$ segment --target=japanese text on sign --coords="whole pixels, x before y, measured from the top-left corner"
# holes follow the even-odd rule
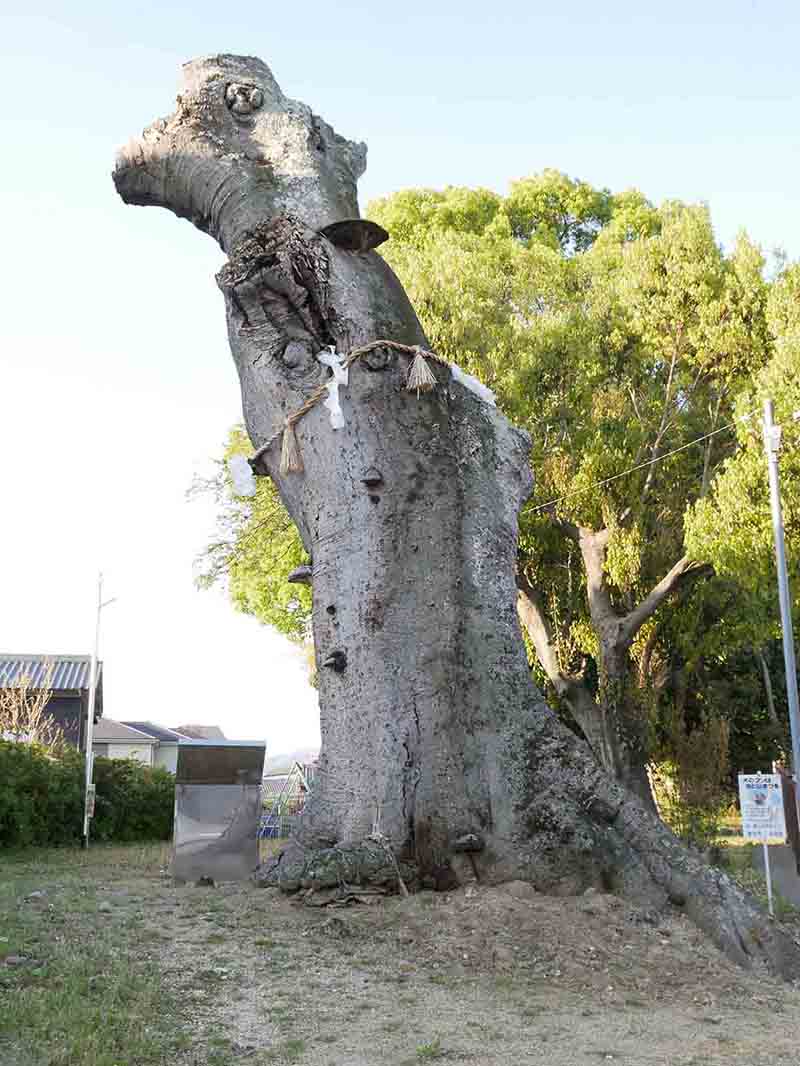
[[[779,774],[740,774],[738,778],[743,835],[745,839],[785,843],[786,835],[782,789]]]

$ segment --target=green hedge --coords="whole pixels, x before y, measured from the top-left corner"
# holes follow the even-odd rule
[[[134,760],[119,760],[95,758],[94,777],[96,789],[95,813],[91,831],[94,839],[122,842],[169,839],[172,834],[175,790],[174,777],[162,767],[146,767]]]
[[[84,782],[84,756],[72,748],[54,755],[35,745],[0,740],[0,847],[71,844],[81,841],[82,830]],[[96,805],[91,831],[92,839],[123,842],[142,840],[167,839],[171,836],[174,804],[174,779],[165,769],[142,766],[133,760],[114,760],[95,758]]]

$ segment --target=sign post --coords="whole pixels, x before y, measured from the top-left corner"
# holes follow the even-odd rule
[[[761,842],[763,847],[769,911],[770,916],[774,917],[773,895],[768,843],[785,843],[786,833],[781,782],[779,774],[739,774],[738,778],[743,837],[746,839]]]
[[[779,451],[781,439],[781,428],[773,423],[774,407],[771,398],[764,401],[764,416],[763,427],[765,448],[767,453],[771,508],[776,560],[786,682],[792,749],[792,767],[795,785],[795,796],[800,823],[800,699],[798,695],[798,687],[792,623],[792,603],[788,579],[780,488],[779,463]]]
[[[85,747],[85,770],[83,836],[83,847],[88,849],[89,843],[90,822],[94,815],[93,754],[92,748],[97,684],[101,613],[103,607],[115,602],[115,598],[103,602],[103,578],[101,572],[98,576],[95,637],[90,666],[89,690]]]
[[[768,908],[770,917],[774,917],[773,897],[772,888],[772,884],[768,845],[765,840],[763,843],[763,851],[768,898]]]

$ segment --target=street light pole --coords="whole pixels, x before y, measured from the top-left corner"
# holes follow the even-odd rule
[[[772,517],[775,545],[786,679],[792,747],[792,757],[795,782],[795,792],[800,812],[800,710],[798,706],[798,690],[791,609],[791,602],[786,561],[784,533],[780,491],[778,456],[782,429],[774,424],[774,407],[772,399],[764,401],[764,439],[768,465]]]
[[[95,636],[90,665],[89,692],[85,749],[85,788],[84,799],[83,844],[84,848],[88,848],[89,842],[89,830],[92,808],[93,753],[92,749],[94,718],[96,699],[101,614],[102,608],[113,602],[113,598],[104,602],[102,598],[103,577],[101,572],[98,576]]]

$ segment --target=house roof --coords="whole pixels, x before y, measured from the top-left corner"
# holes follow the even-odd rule
[[[262,779],[262,794],[265,796],[279,796],[284,790],[289,779],[289,775],[271,775]]]
[[[224,734],[218,726],[194,725],[183,725],[176,728],[174,731],[188,738],[212,740],[222,740],[226,739]]]
[[[47,682],[48,669],[52,668],[52,676],[48,687],[53,691],[74,691],[89,690],[91,656],[27,654],[22,653],[14,654],[0,653],[0,688],[18,687],[21,677],[29,677],[33,688],[44,687]],[[99,687],[102,677],[102,662],[98,662],[97,682]]]
[[[144,744],[153,745],[157,743],[156,739],[144,733],[125,724],[104,718],[95,725],[93,733],[93,742],[114,742]]]
[[[267,796],[277,796],[283,793],[290,795],[296,794],[303,790],[307,784],[302,767],[296,761],[290,769],[282,773],[273,773],[264,775],[262,779],[262,795]]]
[[[185,735],[173,730],[163,727],[157,725],[148,721],[127,721],[122,724],[137,730],[163,743],[177,743],[186,738]]]

